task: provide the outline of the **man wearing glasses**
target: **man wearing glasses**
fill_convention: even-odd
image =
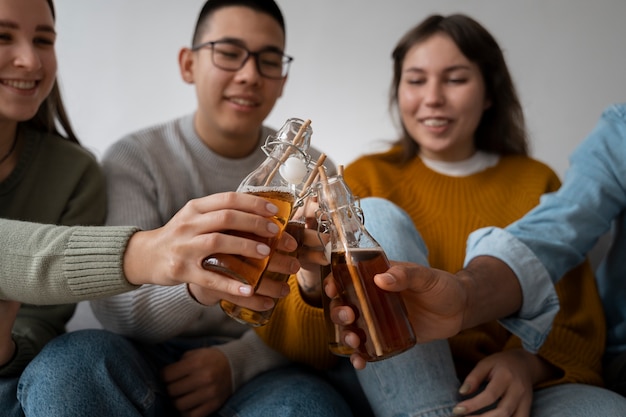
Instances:
[[[92,308],[107,331],[93,330],[67,334],[51,346],[42,360],[55,361],[59,366],[48,366],[50,374],[39,380],[48,391],[44,410],[29,410],[28,415],[63,416],[207,416],[211,415],[264,416],[351,416],[350,411],[343,399],[324,381],[289,364],[286,359],[266,346],[251,328],[238,323],[225,315],[206,289],[191,284],[167,288],[145,285],[130,296],[121,295],[92,302]],[[108,225],[135,225],[145,230],[162,226],[190,199],[225,191],[233,191],[247,174],[259,165],[266,157],[260,147],[267,136],[276,132],[263,124],[283,90],[292,58],[285,54],[285,27],[281,12],[273,0],[208,0],[200,12],[191,47],[183,48],[179,54],[180,71],[184,81],[195,86],[198,106],[194,113],[126,136],[109,149],[103,159],[109,192]],[[319,152],[311,150],[312,158],[317,159]]]

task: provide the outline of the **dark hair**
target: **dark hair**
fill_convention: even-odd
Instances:
[[[54,7],[53,2],[52,0],[47,0],[47,2],[51,10],[51,11],[53,18],[57,17],[55,15],[55,11]]]
[[[280,26],[284,34],[286,33],[284,18],[280,9],[276,3],[272,0],[208,0],[202,8],[198,17],[192,40],[192,45],[199,43],[202,35],[206,29],[206,25],[210,16],[217,10],[225,7],[238,6],[246,7],[259,12],[267,14],[273,18]]]
[[[79,142],[73,130],[63,103],[57,79],[55,79],[50,94],[45,98],[34,117],[29,120],[21,123],[24,125],[29,126],[37,130],[55,134],[64,137],[72,142],[79,143]],[[55,18],[55,13],[52,0],[46,0],[52,12],[53,18]],[[59,132],[58,125],[63,128],[63,133]]]
[[[500,47],[494,38],[483,26],[473,19],[463,14],[454,14],[448,16],[432,15],[410,30],[399,40],[392,54],[393,62],[393,78],[390,93],[390,108],[397,108],[399,87],[404,59],[410,48],[436,34],[442,33],[450,37],[466,58],[478,66],[484,81],[487,97],[492,105],[484,111],[474,136],[476,149],[497,153],[502,155],[513,154],[528,155],[527,135],[523,111],[513,82]],[[402,123],[403,136],[395,143],[403,146],[402,161],[407,161],[416,155],[420,147],[410,136]]]

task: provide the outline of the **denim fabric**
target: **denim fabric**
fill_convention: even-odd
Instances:
[[[506,321],[507,327],[525,340],[525,346],[536,346],[541,338],[535,336],[547,332],[549,328],[546,318],[554,308],[554,294],[548,278],[554,283],[567,271],[581,262],[600,237],[614,226],[614,241],[609,253],[597,270],[596,277],[606,313],[608,330],[607,339],[607,353],[618,353],[626,350],[626,228],[624,218],[626,211],[626,103],[609,106],[603,113],[595,128],[571,156],[569,168],[562,186],[557,192],[543,196],[539,205],[525,216],[505,229],[510,236],[502,238],[503,233],[494,233],[492,229],[482,229],[472,234],[468,246],[467,260],[482,254],[500,257],[517,273],[524,293],[523,317]],[[503,242],[515,248],[515,239],[531,251],[512,251],[507,256],[508,246],[503,246]],[[540,319],[532,324],[526,320],[535,316]],[[540,277],[535,275],[541,270]]]
[[[459,385],[447,340],[442,340],[424,344],[419,344],[405,352],[379,362],[368,363],[366,368],[356,373],[376,417],[439,417],[452,415],[452,409],[459,399],[457,393]],[[366,228],[385,251],[390,260],[405,261],[428,265],[426,246],[409,215],[396,205],[384,199],[371,197],[360,200]]]
[[[471,234],[468,240],[467,260],[483,255],[489,255],[500,259],[507,263],[520,280],[524,303],[516,316],[499,320],[502,325],[520,338],[525,349],[533,353],[537,352],[545,340],[551,329],[554,318],[559,308],[558,298],[552,282],[547,271],[539,261],[532,262],[528,259],[537,259],[528,247],[521,243],[509,233],[503,229],[490,227],[481,229]]]
[[[188,349],[211,345],[211,339],[177,340],[165,344],[148,346],[136,345],[124,337],[102,330],[86,330],[67,334],[51,341],[29,365],[23,374],[18,387],[18,396],[27,417],[132,416],[171,417],[179,415],[168,397],[159,377],[159,371],[165,364],[174,362]],[[309,370],[294,365],[269,371],[258,376],[240,388],[214,416],[258,417],[269,416],[275,417],[288,416],[342,417],[351,415],[348,406],[331,385]]]
[[[17,398],[17,387],[20,379],[16,377],[14,378],[0,378],[0,409],[3,417],[23,417],[24,414]]]
[[[458,393],[459,385],[447,341],[441,341],[417,346],[406,352],[379,362],[369,363],[365,369],[357,372],[358,379],[377,417],[439,417],[452,415],[452,409],[461,399]],[[534,391],[531,417],[581,417],[626,416],[626,398],[607,389],[580,384],[565,384]],[[367,229],[381,245],[391,259],[415,262],[414,259],[421,259],[419,263],[426,264],[425,247],[409,216],[391,202],[376,198],[369,198],[361,200]],[[532,256],[528,248],[518,242],[507,233],[496,229],[491,231],[514,246],[507,246],[516,256],[525,257]],[[546,288],[554,291],[544,267],[536,262],[534,274],[545,274]],[[534,321],[519,319],[528,326],[533,326]],[[554,310],[555,304],[546,310]],[[544,315],[539,320],[546,320]]]
[[[626,416],[626,399],[620,395],[609,390],[599,387],[580,384],[564,384],[534,391],[530,417],[591,417]]]

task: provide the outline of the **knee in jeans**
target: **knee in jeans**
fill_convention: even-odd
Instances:
[[[22,375],[22,380],[34,384],[44,379],[53,378],[57,380],[74,375],[79,372],[93,369],[99,361],[113,359],[122,355],[126,346],[130,343],[121,336],[102,330],[82,330],[75,332],[71,332],[58,337],[49,342],[27,367]]]

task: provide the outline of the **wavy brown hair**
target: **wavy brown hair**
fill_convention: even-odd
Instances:
[[[490,107],[484,111],[474,136],[475,145],[477,149],[504,155],[513,154],[528,155],[528,141],[523,111],[513,82],[500,47],[495,39],[483,26],[473,19],[463,14],[454,14],[448,16],[432,15],[410,30],[400,39],[392,53],[393,63],[393,78],[390,90],[390,109],[397,112],[398,94],[404,60],[409,50],[415,45],[423,42],[435,34],[444,34],[450,37],[465,57],[479,67],[486,89],[486,96],[491,102]],[[419,153],[419,146],[409,134],[400,119],[402,127],[402,136],[393,144],[402,146],[402,152],[399,159],[405,163]]]

